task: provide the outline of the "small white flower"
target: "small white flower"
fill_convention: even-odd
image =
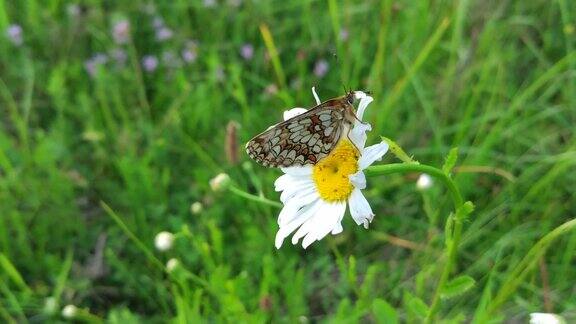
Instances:
[[[191,213],[195,215],[201,213],[203,210],[203,204],[200,202],[194,202],[193,204],[192,202],[190,209]]]
[[[74,305],[66,305],[62,310],[62,315],[64,318],[71,319],[75,318],[78,312],[78,308]]]
[[[424,191],[432,187],[433,183],[433,181],[432,177],[427,174],[424,173],[420,175],[416,183],[416,188],[419,190]]]
[[[296,245],[302,237],[302,245],[305,249],[314,242],[320,240],[330,233],[334,235],[341,233],[343,229],[341,223],[348,204],[351,216],[358,225],[362,224],[366,229],[373,218],[374,214],[368,202],[360,190],[366,188],[366,179],[363,171],[374,162],[381,159],[388,149],[387,143],[383,142],[365,148],[366,134],[372,127],[368,124],[356,121],[352,129],[343,131],[344,136],[330,154],[313,166],[281,168],[285,174],[279,177],[275,183],[275,189],[282,192],[280,199],[284,205],[278,218],[279,228],[275,242],[276,247],[280,248],[285,238],[295,231],[291,242]],[[360,100],[356,115],[361,120],[367,106],[372,102],[373,98],[360,91],[355,91],[355,98]],[[285,119],[289,118],[307,111],[302,108],[295,108],[283,114]],[[313,92],[318,102],[317,96],[313,88]]]
[[[172,258],[168,260],[166,264],[166,268],[167,272],[171,272],[180,264],[178,259]]]
[[[212,190],[216,192],[222,191],[224,189],[228,186],[230,182],[230,178],[228,174],[224,173],[221,173],[212,178],[209,183]]]
[[[155,241],[154,239],[156,249],[162,252],[170,250],[172,248],[174,239],[174,235],[172,233],[165,231],[161,231],[163,232],[159,232],[155,237]]]
[[[531,313],[530,316],[530,324],[561,324],[566,323],[564,319],[564,318],[559,315],[551,313]]]

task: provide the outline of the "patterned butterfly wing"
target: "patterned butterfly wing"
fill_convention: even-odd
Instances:
[[[348,107],[339,100],[332,100],[317,106],[302,114],[280,123],[253,138],[246,146],[246,150],[249,156],[257,162],[267,167],[281,167],[300,166],[314,164],[329,154],[336,145],[342,134],[346,122],[345,111]]]

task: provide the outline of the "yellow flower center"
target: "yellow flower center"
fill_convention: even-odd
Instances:
[[[326,201],[331,202],[336,202],[345,201],[352,194],[353,186],[348,177],[358,171],[358,165],[359,153],[356,147],[347,139],[342,139],[328,156],[319,161],[313,168],[312,178],[315,184],[321,198]]]

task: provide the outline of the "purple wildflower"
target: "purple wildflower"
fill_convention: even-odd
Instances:
[[[183,60],[187,63],[192,63],[196,61],[198,54],[198,50],[197,52],[198,45],[196,41],[188,41],[185,48],[182,50],[181,55]]]
[[[126,62],[128,58],[128,56],[125,50],[121,48],[117,48],[113,50],[112,51],[110,55],[118,65],[123,66]]]
[[[169,28],[165,26],[163,26],[156,30],[156,39],[159,41],[164,41],[169,39],[172,38],[173,35],[173,31]]]
[[[150,72],[152,72],[156,70],[158,66],[158,60],[156,56],[152,55],[147,55],[142,58],[142,65],[145,71]]]
[[[157,30],[163,27],[164,27],[164,21],[162,17],[158,16],[157,16],[153,18],[152,26]]]
[[[129,38],[130,32],[130,24],[128,20],[123,20],[119,21],[113,26],[112,33],[114,40],[117,44],[123,44],[127,43]]]
[[[318,61],[317,61],[314,67],[313,73],[318,77],[321,78],[325,76],[329,69],[329,65],[327,61],[323,59],[322,59]]]
[[[188,49],[184,49],[181,54],[183,59],[186,63],[192,63],[196,61],[197,57],[197,53],[195,49],[187,48]]]
[[[12,24],[7,28],[6,33],[7,36],[12,43],[16,46],[21,46],[23,43],[23,32],[21,26],[16,24]]]
[[[108,61],[108,57],[106,54],[102,53],[96,53],[96,54],[86,61],[84,65],[87,72],[91,77],[95,76],[98,70],[99,66],[106,64]]]
[[[254,54],[254,49],[252,45],[250,44],[245,44],[241,47],[240,52],[241,56],[247,61],[252,59]]]

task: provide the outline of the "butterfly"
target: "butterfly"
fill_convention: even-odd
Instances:
[[[328,100],[319,104],[303,113],[271,127],[249,141],[246,145],[246,153],[257,162],[266,167],[284,167],[314,165],[332,151],[344,133],[349,131],[357,118],[354,111],[355,93],[351,90],[346,95]]]

